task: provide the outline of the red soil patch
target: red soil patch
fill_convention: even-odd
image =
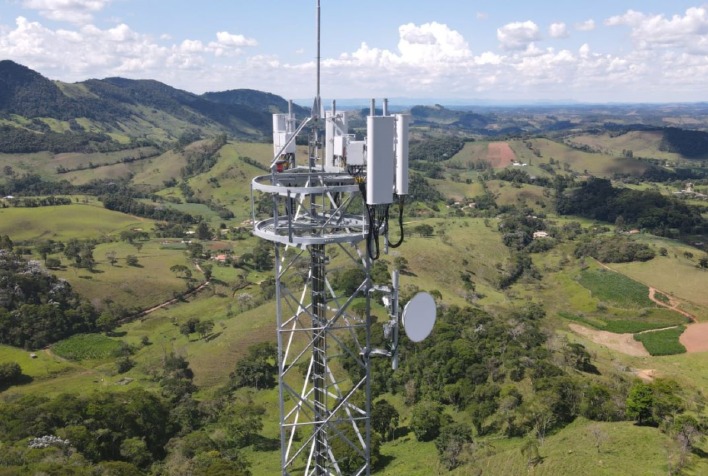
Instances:
[[[507,142],[493,142],[488,144],[487,159],[494,169],[509,167],[516,159],[516,155]]]
[[[684,345],[688,353],[697,352],[703,352],[708,351],[708,323],[695,323],[687,326],[685,331],[681,335],[679,339],[680,343]]]

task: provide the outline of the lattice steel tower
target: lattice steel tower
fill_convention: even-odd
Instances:
[[[371,425],[370,358],[383,356],[392,358],[395,365],[398,334],[397,273],[393,275],[392,286],[377,286],[371,279],[372,262],[379,257],[379,239],[382,252],[403,242],[402,228],[398,244],[388,242],[388,211],[395,198],[401,208],[408,188],[408,115],[388,115],[386,100],[381,115],[376,115],[374,100],[367,121],[367,138],[361,141],[349,133],[346,113],[337,111],[334,101],[330,111],[322,112],[320,93],[320,4],[317,0],[317,91],[311,115],[298,125],[290,107],[288,114],[275,114],[273,118],[274,155],[269,174],[253,178],[251,198],[255,235],[274,243],[282,475],[300,474],[313,475],[370,474]],[[389,322],[384,324],[389,343],[385,348],[371,349],[371,308],[374,289],[388,295]],[[332,284],[330,268],[335,263],[338,268],[356,269],[356,290],[348,296],[336,291]],[[297,158],[296,137],[308,137],[307,157],[304,161]]]

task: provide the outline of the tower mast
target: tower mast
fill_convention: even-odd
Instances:
[[[331,111],[323,113],[320,92],[321,69],[320,0],[316,0],[317,42],[316,95],[310,116],[297,125],[291,107],[287,114],[275,114],[273,118],[274,157],[268,174],[252,179],[251,199],[254,235],[274,243],[275,267],[276,324],[278,348],[278,376],[282,475],[369,475],[371,471],[371,357],[383,355],[394,358],[394,353],[372,348],[371,336],[372,262],[378,255],[379,232],[388,241],[388,205],[393,201],[395,150],[405,150],[405,187],[407,191],[407,116],[376,117],[367,133],[377,141],[358,141],[348,130],[346,113],[337,111],[333,102]],[[356,275],[355,291],[347,295],[333,286],[333,264]],[[300,166],[297,162],[296,137],[306,132],[309,136],[307,161]],[[375,168],[389,179],[378,178],[373,189],[381,189],[370,205],[367,171]],[[393,317],[389,326],[397,326],[397,315]],[[266,203],[272,204],[269,212],[262,212]],[[380,161],[368,163],[376,156]]]

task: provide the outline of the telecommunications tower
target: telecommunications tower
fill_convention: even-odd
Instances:
[[[360,141],[349,131],[346,111],[337,111],[334,101],[329,111],[323,112],[320,94],[320,4],[317,0],[317,92],[311,114],[298,123],[292,111],[292,102],[288,114],[273,114],[274,155],[269,174],[252,179],[251,201],[255,235],[274,243],[281,456],[282,475],[367,475],[371,473],[371,413],[370,362],[372,358],[390,358],[396,367],[400,313],[398,307],[398,274],[394,272],[390,284],[377,285],[371,278],[372,263],[391,247],[397,247],[403,242],[402,209],[408,190],[408,138],[409,116],[389,115],[387,101],[383,101],[383,113],[377,116],[374,99],[366,123],[366,138]],[[435,303],[429,295],[421,292],[409,302],[403,313],[403,325],[409,339],[417,342],[428,336],[435,322]],[[372,311],[374,292],[385,297],[389,320],[383,324],[387,343],[383,347],[372,348]],[[355,291],[347,296],[333,287],[331,268],[348,270],[355,279]],[[395,201],[398,205],[396,243],[389,240],[389,211]],[[307,137],[307,157],[298,159],[297,137]]]

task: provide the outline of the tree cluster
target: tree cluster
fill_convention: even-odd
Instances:
[[[590,256],[604,263],[620,263],[638,261],[647,261],[652,259],[656,256],[654,250],[646,244],[633,241],[625,236],[600,236],[596,237],[588,237],[577,244],[574,253],[576,257]]]
[[[72,289],[69,283],[46,273],[37,262],[26,261],[7,251],[0,251],[0,343],[26,348],[37,349],[77,333],[94,331],[98,313],[93,306],[82,300]]]
[[[101,196],[100,198],[105,208],[111,210],[142,217],[158,220],[177,223],[188,224],[196,223],[197,219],[190,214],[167,207],[159,207],[141,202],[129,196],[114,194]]]
[[[561,194],[557,198],[557,210],[562,215],[577,215],[606,222],[613,223],[621,216],[626,225],[646,229],[657,235],[670,236],[675,233],[704,233],[708,227],[708,222],[701,216],[701,212],[697,207],[686,204],[679,200],[665,196],[656,191],[624,189],[614,188],[608,179],[591,178],[579,187]]]

